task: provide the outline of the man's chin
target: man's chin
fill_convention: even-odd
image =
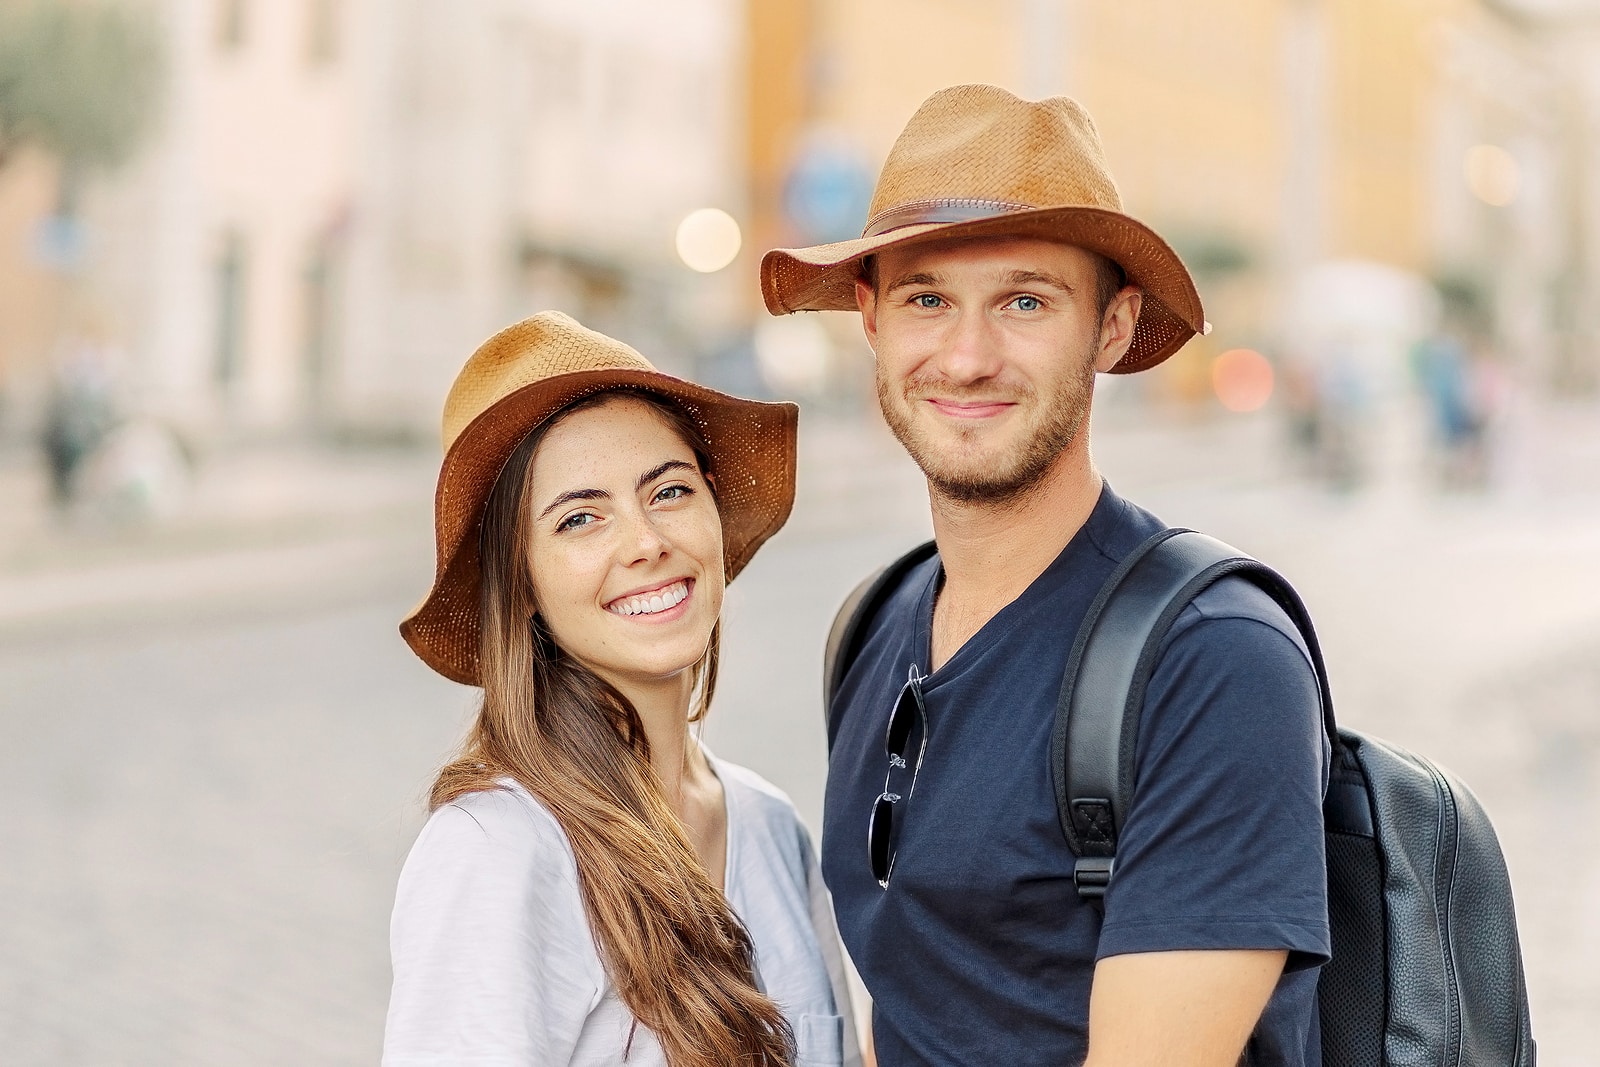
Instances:
[[[950,449],[936,450],[925,452],[912,452],[913,457],[932,487],[942,495],[964,501],[997,501],[1011,497],[1016,493],[1021,472],[1016,470],[1015,457],[998,451],[991,454],[988,449],[952,457]]]

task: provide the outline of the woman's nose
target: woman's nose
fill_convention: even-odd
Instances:
[[[626,519],[626,532],[624,540],[625,554],[631,557],[629,562],[639,562],[658,558],[668,550],[669,542],[652,515],[648,511]]]

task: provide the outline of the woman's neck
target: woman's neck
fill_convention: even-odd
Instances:
[[[688,821],[692,815],[684,809],[688,791],[711,775],[709,765],[689,730],[689,706],[693,693],[694,673],[686,670],[678,677],[650,684],[613,680],[613,684],[632,705],[639,716],[649,746],[651,766],[661,784],[665,798],[679,818]]]
[[[679,677],[652,686],[612,682],[633,705],[640,718],[650,750],[651,765],[663,791],[664,799],[677,817],[712,883],[722,889],[726,862],[727,821],[723,787],[689,728],[689,707],[694,685],[694,672],[685,672]]]

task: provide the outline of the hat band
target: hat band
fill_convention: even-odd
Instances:
[[[906,226],[930,223],[957,223],[1000,216],[1033,209],[1032,205],[1010,202],[963,198],[918,201],[888,209],[869,221],[862,234],[862,239],[875,237]]]

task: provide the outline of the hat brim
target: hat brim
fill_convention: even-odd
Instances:
[[[783,526],[792,511],[796,473],[798,407],[791,403],[769,403],[738,398],[660,372],[602,368],[547,377],[507,394],[468,424],[449,447],[442,463],[435,498],[436,576],[431,591],[400,625],[401,634],[416,654],[441,675],[465,685],[479,685],[479,532],[488,496],[512,452],[529,433],[566,406],[585,397],[617,388],[633,388],[671,398],[698,424],[709,446],[724,541],[725,574],[730,581],[745,567],[760,546]]]
[[[998,237],[1031,237],[1073,245],[1107,256],[1123,268],[1130,283],[1139,286],[1145,295],[1129,352],[1112,368],[1112,373],[1131,373],[1155,366],[1176,352],[1196,334],[1206,330],[1201,302],[1191,277],[1176,252],[1149,227],[1124,213],[1100,208],[1075,206],[1027,209],[962,222],[930,222],[904,226],[879,235],[803,248],[770,250],[762,259],[761,286],[766,307],[774,316],[805,310],[857,310],[855,287],[862,258],[892,247],[958,239]]]

